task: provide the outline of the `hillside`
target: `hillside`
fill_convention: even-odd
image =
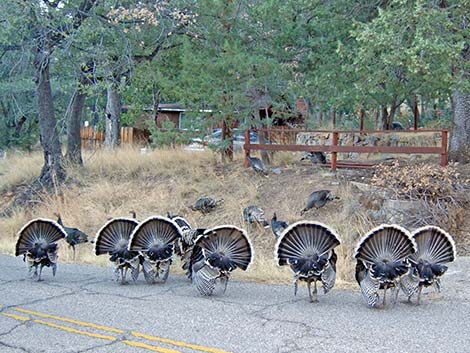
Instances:
[[[137,149],[123,149],[113,152],[100,151],[85,154],[85,168],[68,170],[69,179],[63,192],[56,195],[38,195],[31,207],[16,210],[11,217],[0,218],[0,252],[13,254],[17,231],[29,220],[36,217],[55,218],[54,213],[60,212],[65,225],[78,227],[93,238],[97,230],[111,217],[121,216],[130,217],[130,211],[135,211],[139,220],[155,214],[165,215],[169,212],[184,216],[194,226],[207,228],[223,224],[233,224],[247,229],[255,247],[255,265],[246,273],[238,273],[235,277],[256,281],[289,283],[292,278],[288,269],[276,267],[273,258],[275,240],[270,229],[246,226],[243,221],[242,212],[246,206],[257,205],[263,209],[269,221],[275,211],[279,218],[291,223],[303,219],[315,220],[330,225],[339,233],[343,242],[338,251],[338,280],[343,285],[353,281],[352,251],[358,239],[368,230],[381,222],[371,216],[364,198],[369,196],[350,182],[354,180],[360,181],[360,185],[367,184],[372,174],[371,170],[340,170],[335,174],[324,168],[300,161],[299,155],[284,153],[275,156],[274,165],[279,168],[280,174],[271,173],[268,178],[254,174],[253,170],[243,168],[242,155],[238,154],[234,163],[225,165],[219,162],[219,156],[209,151],[197,152],[178,150],[165,150],[153,151],[141,155]],[[42,154],[16,155],[0,162],[0,205],[2,209],[39,174],[42,162]],[[63,244],[59,261],[93,263],[108,266],[107,256],[96,257],[92,252],[92,244],[78,246],[76,259],[72,259],[72,251]],[[318,210],[311,210],[300,218],[300,213],[311,191],[329,189],[341,198]],[[204,215],[189,208],[197,198],[204,195],[224,200],[222,206],[212,213]],[[465,220],[455,231],[462,249],[467,249],[464,239],[468,239],[468,217],[458,218]],[[172,270],[181,273],[175,265]]]

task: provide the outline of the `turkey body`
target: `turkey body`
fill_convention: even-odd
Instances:
[[[274,235],[277,240],[281,235],[282,232],[288,227],[288,223],[277,219],[277,215],[275,212],[271,220],[271,228]]]
[[[310,160],[312,163],[317,164],[326,164],[327,161],[326,158],[325,154],[322,152],[308,152],[300,159],[303,160]]]
[[[75,256],[75,247],[76,245],[88,242],[88,235],[79,229],[74,227],[68,227],[64,226],[61,218],[60,214],[56,214],[57,218],[57,223],[62,226],[65,231],[67,235],[66,234],[65,240],[72,249],[73,253],[74,258]]]
[[[264,176],[268,176],[269,173],[268,172],[264,165],[264,163],[259,158],[255,157],[248,157],[248,159],[253,170],[257,173],[263,174]]]
[[[191,274],[192,282],[201,295],[209,296],[213,294],[218,284],[221,284],[225,293],[231,273],[236,269],[247,270],[253,258],[253,249],[245,231],[237,227],[230,225],[225,225],[207,230],[196,239],[190,262]]]
[[[205,196],[204,196],[195,201],[195,205],[190,207],[191,209],[195,211],[199,211],[204,214],[211,212],[224,201],[222,200],[217,200],[211,197]]]
[[[375,228],[365,235],[359,243],[354,256],[357,260],[355,277],[360,287],[364,299],[367,305],[373,307],[377,306],[379,301],[379,290],[383,288],[383,306],[386,306],[386,291],[390,288],[395,292],[394,299],[396,301],[398,293],[398,287],[400,280],[409,270],[410,266],[408,257],[416,252],[416,245],[410,233],[405,229],[397,225],[382,225]]]
[[[269,227],[269,223],[267,221],[265,217],[265,214],[263,210],[257,206],[252,205],[247,207],[243,210],[243,215],[244,221],[250,224],[258,224],[264,227]]]
[[[306,282],[311,302],[317,302],[317,282],[321,281],[325,295],[334,287],[336,276],[336,265],[337,257],[334,248],[340,244],[340,240],[337,234],[329,227],[318,222],[300,221],[289,226],[280,236],[276,245],[275,254],[278,266],[289,265],[294,275],[294,294],[297,294],[298,282],[302,281]],[[312,282],[314,286],[313,292],[311,289]]]
[[[127,273],[130,269],[132,279],[136,281],[139,274],[139,268],[141,260],[139,252],[133,251],[129,251],[128,248],[131,232],[137,227],[138,223],[135,219],[123,218],[114,218],[107,222],[98,232],[95,239],[95,254],[98,255],[109,254],[109,260],[113,263],[115,278],[118,281],[122,284],[126,284]]]
[[[300,214],[302,215],[309,210],[313,208],[317,209],[323,207],[326,203],[335,199],[339,199],[340,198],[336,196],[329,190],[318,190],[320,191],[315,191],[311,193],[307,201],[307,203],[305,207],[301,212]]]
[[[54,277],[57,271],[58,249],[58,241],[66,237],[66,232],[59,224],[51,220],[38,218],[31,221],[24,226],[18,233],[18,239],[15,248],[15,256],[24,255],[24,260],[28,265],[29,273],[33,279],[42,280],[41,275],[44,267],[51,267]]]
[[[152,216],[142,222],[135,228],[130,237],[128,250],[137,252],[141,254],[141,260],[142,268],[146,281],[151,284],[158,282],[165,282],[168,277],[173,256],[175,252],[176,244],[182,236],[182,231],[175,222],[168,218],[160,216]]]
[[[416,230],[412,235],[417,245],[417,251],[408,258],[410,265],[410,272],[402,278],[400,282],[400,287],[407,296],[410,302],[413,295],[417,293],[417,304],[420,304],[421,291],[424,287],[435,286],[438,291],[440,291],[440,279],[447,270],[446,264],[455,260],[456,256],[456,249],[454,240],[450,235],[439,227],[431,226],[426,226]]]

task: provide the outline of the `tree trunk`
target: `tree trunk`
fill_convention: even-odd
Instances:
[[[269,140],[267,131],[263,130],[263,129],[268,127],[266,123],[266,121],[262,126],[262,130],[258,131],[258,136],[259,142],[261,145],[265,145]],[[266,165],[270,165],[271,163],[272,158],[272,154],[265,150],[261,150],[260,152],[262,161]],[[265,108],[264,113],[264,117],[267,118],[269,117],[269,113],[267,108]],[[262,117],[260,113],[262,111],[258,110],[258,117],[261,122],[262,118]]]
[[[450,138],[449,149],[449,158],[454,161],[466,162],[470,162],[470,93],[463,93],[455,90],[452,95],[453,117],[453,126]]]
[[[121,145],[121,99],[120,94],[118,90],[115,86],[110,86],[107,90],[106,118],[105,145],[109,148],[113,148]]]
[[[222,150],[222,159],[224,162],[227,161],[233,162],[233,123],[227,123],[224,119],[222,129],[222,142],[229,141],[229,144],[227,148]]]
[[[40,134],[40,138],[44,153],[44,163],[39,180],[42,186],[50,190],[55,188],[65,180],[66,174],[62,164],[62,156],[61,145],[58,132],[56,126],[57,122],[55,117],[50,79],[50,62],[45,49],[39,46],[35,55],[34,65],[36,77],[35,78],[38,103]]]
[[[68,162],[75,165],[83,165],[81,143],[80,130],[82,114],[85,101],[86,97],[86,93],[85,93],[79,88],[75,93],[72,99],[71,110],[69,118],[67,122],[67,151],[65,157]]]
[[[80,130],[81,123],[85,101],[87,96],[85,88],[93,83],[88,76],[91,73],[93,64],[90,62],[85,65],[83,65],[81,71],[77,89],[72,99],[71,110],[69,118],[67,122],[67,150],[65,158],[70,163],[76,165],[81,165],[83,164],[81,143]]]

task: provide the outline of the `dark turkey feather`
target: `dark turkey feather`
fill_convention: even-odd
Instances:
[[[433,285],[439,290],[440,286],[440,279],[447,270],[446,264],[455,260],[456,256],[456,249],[454,240],[450,235],[439,227],[431,226],[426,226],[416,230],[412,235],[417,245],[417,252],[409,256],[411,267],[410,273],[403,277],[400,282],[400,287],[408,297],[408,301],[417,291],[418,295],[417,301],[419,305],[422,288]]]
[[[65,231],[67,235],[65,238],[65,240],[73,250],[73,255],[75,258],[75,246],[79,244],[86,243],[88,240],[88,235],[79,229],[74,227],[68,227],[64,226],[60,214],[54,214],[58,217],[57,222],[57,223],[62,226]]]
[[[223,225],[206,231],[196,239],[193,250],[190,263],[192,280],[201,294],[206,295],[210,295],[214,293],[216,281],[223,282],[225,290],[231,272],[238,268],[243,270],[247,270],[253,258],[253,248],[247,236],[246,231],[231,225]]]
[[[168,218],[160,216],[152,216],[141,223],[136,227],[130,238],[129,246],[129,250],[133,251],[137,251],[141,253],[143,257],[143,267],[145,278],[149,283],[153,283],[159,280],[164,281],[167,279],[175,248],[175,244],[182,236],[182,232],[180,228],[175,222]]]
[[[274,213],[272,218],[271,221],[271,228],[274,235],[277,240],[281,235],[284,230],[288,227],[288,223],[284,221],[278,220],[277,217],[276,213]]]
[[[43,267],[52,267],[53,275],[55,275],[57,267],[58,251],[57,242],[67,236],[66,232],[59,224],[51,220],[38,218],[31,221],[24,226],[18,233],[18,239],[15,248],[15,256],[23,255],[28,264],[29,272],[40,281]],[[38,272],[39,265],[39,274]]]
[[[110,260],[113,264],[116,278],[122,284],[126,283],[126,275],[128,270],[131,270],[131,274],[134,281],[138,279],[140,258],[138,252],[128,250],[130,236],[138,224],[138,223],[135,219],[125,218],[114,218],[109,221],[98,231],[94,242],[95,244],[95,254],[97,255],[110,254]]]
[[[339,236],[329,227],[318,222],[300,221],[286,228],[278,239],[275,250],[275,257],[279,266],[285,265],[289,265],[294,273],[294,283],[295,293],[297,290],[297,285],[299,280],[307,282],[310,299],[312,302],[317,300],[316,295],[317,293],[316,282],[321,280],[325,294],[334,287],[336,275],[336,263],[337,257],[333,249],[340,244]],[[314,283],[314,289],[313,293],[309,290],[312,282]]]
[[[269,173],[268,172],[264,165],[264,163],[259,158],[255,157],[247,157],[249,161],[251,166],[256,173],[261,173],[265,176],[268,176]]]
[[[356,271],[356,278],[361,288],[362,294],[368,306],[376,306],[379,298],[378,290],[384,288],[383,306],[386,302],[386,290],[391,287],[395,292],[395,300],[398,293],[397,288],[400,278],[408,272],[410,266],[407,258],[416,252],[416,245],[409,232],[405,229],[397,225],[381,225],[368,233],[362,238],[357,247],[354,256],[357,260]]]

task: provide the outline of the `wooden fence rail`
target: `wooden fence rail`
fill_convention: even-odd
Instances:
[[[100,131],[93,127],[81,127],[80,133],[82,144],[82,148],[94,148],[101,147],[104,143],[105,139],[105,135],[104,131]],[[148,142],[148,137],[149,133],[143,130],[130,127],[121,127],[121,144],[126,145],[140,144],[144,144]]]
[[[383,153],[406,154],[435,154],[440,155],[441,161],[441,166],[446,166],[448,161],[447,149],[448,139],[448,130],[419,130],[415,131],[411,130],[389,131],[344,131],[322,130],[311,131],[309,130],[292,130],[291,132],[295,134],[302,132],[307,133],[332,133],[332,145],[309,145],[287,144],[254,144],[250,143],[250,129],[245,132],[245,142],[244,146],[245,156],[245,167],[249,166],[250,151],[255,150],[273,151],[314,152],[331,152],[331,168],[334,172],[338,166],[337,156],[337,153]],[[350,134],[363,133],[389,134],[398,133],[410,133],[414,134],[425,133],[441,133],[441,147],[404,146],[347,146],[339,144],[339,134],[346,133]],[[342,162],[339,166],[356,167],[364,167],[372,165],[370,164],[361,164]],[[268,136],[277,129],[260,129],[254,131],[264,131]]]

